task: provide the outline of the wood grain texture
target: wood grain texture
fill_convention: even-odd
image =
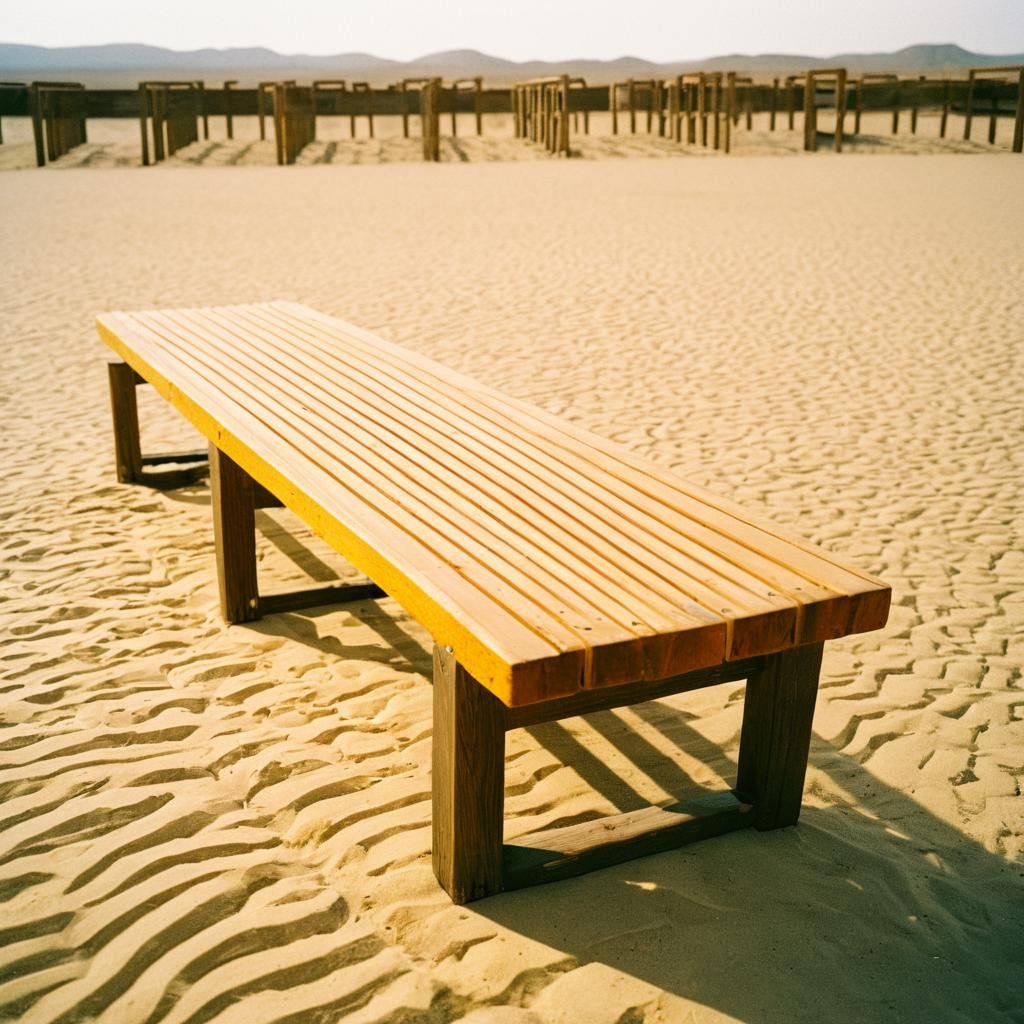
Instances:
[[[757,829],[766,830],[795,824],[799,818],[822,655],[822,645],[816,644],[797,648],[767,657],[761,670],[748,678],[742,725],[736,791],[754,804]]]
[[[120,362],[107,364],[115,449],[115,463],[118,482],[135,483],[141,478],[143,462],[141,449],[136,390],[136,373],[127,363]]]
[[[504,785],[505,710],[500,701],[467,673],[447,648],[434,646],[432,773],[432,858],[435,877],[458,905],[499,892],[502,886],[502,840]]]
[[[730,791],[703,795],[668,807],[653,806],[580,824],[519,837],[503,848],[503,889],[511,890],[575,876],[640,857],[668,851],[687,844],[747,827],[754,823],[753,808]]]
[[[508,706],[520,706],[592,688],[655,680],[879,627],[886,621],[890,594],[886,585],[603,439],[339,320],[288,302],[212,309],[105,315],[98,320],[102,337],[227,454],[395,599]]]
[[[761,670],[765,659],[758,657],[734,662],[725,662],[713,667],[662,680],[644,681],[597,689],[582,690],[568,697],[506,709],[506,729],[513,729],[635,704],[732,681],[742,680]]]
[[[260,617],[256,567],[255,522],[252,481],[248,474],[227,455],[211,443],[209,459],[217,572],[222,616],[229,623],[252,621]]]

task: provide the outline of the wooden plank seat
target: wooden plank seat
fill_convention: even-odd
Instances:
[[[238,622],[290,605],[261,602],[256,581],[253,510],[262,502],[282,502],[373,581],[349,596],[392,595],[434,638],[433,857],[437,878],[455,901],[463,902],[749,825],[770,829],[795,823],[799,814],[823,642],[885,625],[890,588],[811,545],[577,426],[335,318],[290,302],[230,307],[102,314],[97,329],[131,371],[152,384],[208,438],[218,567],[224,617]],[[747,684],[736,787],[718,796],[502,842],[504,736],[511,729],[744,678]]]

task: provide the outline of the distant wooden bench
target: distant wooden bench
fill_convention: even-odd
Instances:
[[[110,367],[119,465],[142,466],[135,403],[124,396],[138,378],[150,382],[208,438],[221,606],[228,622],[245,622],[265,612],[331,600],[391,595],[434,637],[433,864],[441,884],[457,903],[584,871],[750,825],[766,830],[794,824],[799,816],[823,641],[884,626],[891,598],[888,586],[587,431],[343,322],[297,304],[279,302],[224,308],[105,314],[97,318],[100,335],[125,362]],[[502,845],[505,731],[744,678],[747,682],[736,789],[695,800],[534,834]],[[256,579],[254,507],[282,502],[374,582],[309,593],[262,597]]]

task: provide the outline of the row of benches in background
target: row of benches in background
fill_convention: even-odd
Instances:
[[[202,81],[145,81],[135,90],[92,90],[67,82],[0,83],[0,115],[29,114],[33,122],[37,165],[55,160],[87,140],[87,118],[138,117],[143,165],[160,161],[202,137],[208,140],[210,116],[224,116],[227,138],[233,138],[233,117],[257,115],[261,140],[267,138],[266,120],[272,120],[278,164],[291,164],[316,135],[317,116],[347,116],[352,138],[356,137],[358,117],[366,118],[369,137],[374,137],[374,116],[401,116],[404,138],[410,136],[410,119],[419,117],[424,160],[439,160],[441,124],[447,113],[453,137],[457,132],[457,113],[473,114],[477,134],[483,134],[483,114],[512,113],[515,136],[544,146],[553,154],[569,154],[572,131],[589,133],[590,113],[610,112],[613,135],[626,128],[635,135],[639,118],[645,118],[647,131],[680,143],[731,150],[732,130],[744,117],[749,130],[754,113],[768,113],[771,132],[782,114],[792,131],[798,109],[803,111],[804,149],[818,148],[818,110],[835,110],[834,145],[839,151],[848,132],[847,113],[853,115],[853,134],[859,133],[863,111],[891,111],[893,133],[899,130],[901,112],[909,111],[911,132],[916,132],[920,109],[940,111],[939,137],[945,137],[950,112],[964,115],[964,139],[970,139],[975,115],[989,117],[988,140],[994,142],[998,117],[1014,117],[1013,152],[1024,151],[1024,65],[970,69],[967,79],[901,79],[893,74],[866,74],[851,79],[844,68],[818,69],[761,84],[735,72],[694,72],[667,79],[629,79],[603,87],[588,86],[584,79],[563,75],[531,80],[506,89],[485,89],[479,76],[445,83],[440,78],[408,78],[384,89],[334,78],[300,85],[295,81],[260,82],[255,89],[236,89],[237,80],[226,81],[220,89],[207,89]]]

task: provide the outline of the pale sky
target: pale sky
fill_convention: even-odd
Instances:
[[[262,45],[283,53],[325,54],[357,51],[404,60],[439,50],[473,48],[513,60],[635,56],[656,60],[693,59],[729,53],[790,52],[822,57],[839,52],[894,50],[909,44],[954,42],[979,53],[1024,52],[1024,0],[661,0],[376,0],[248,0],[47,0],[33,4],[20,0],[0,0],[0,41],[54,46],[139,42],[179,49]]]

